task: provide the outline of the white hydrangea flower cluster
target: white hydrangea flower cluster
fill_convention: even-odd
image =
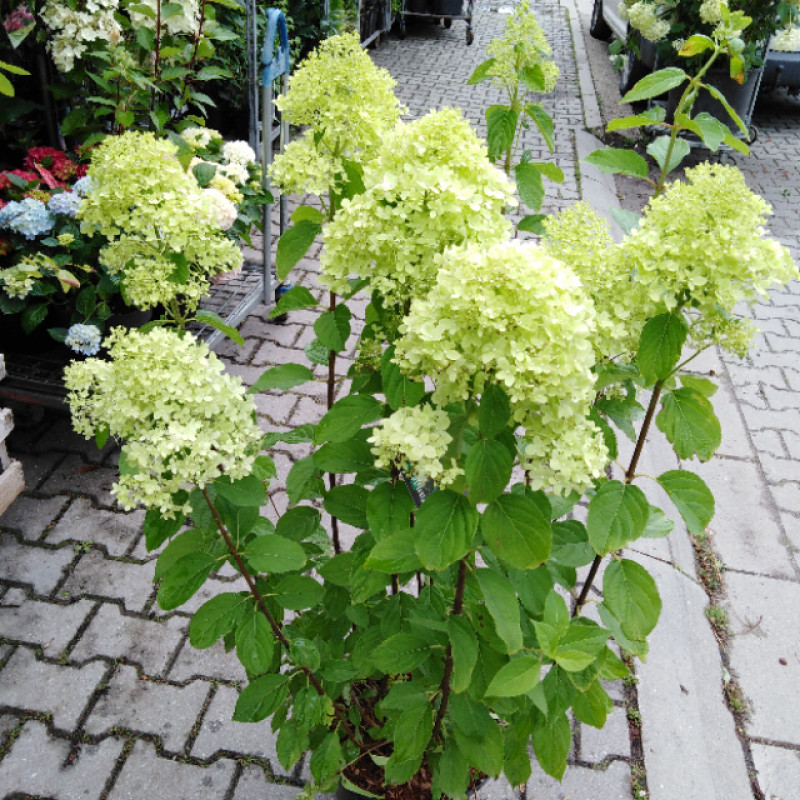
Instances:
[[[213,129],[197,126],[184,128],[181,132],[180,135],[195,152],[199,150],[207,147],[214,142],[221,142],[223,138],[221,134]]]
[[[618,357],[626,358],[635,352],[646,317],[638,285],[632,278],[630,266],[620,256],[620,251],[611,235],[608,223],[586,203],[578,202],[557,215],[544,219],[546,237],[542,243],[550,254],[567,264],[578,276],[594,303],[596,312],[594,343],[597,360]]]
[[[211,208],[212,218],[217,225],[224,231],[229,230],[237,219],[238,211],[235,205],[220,191],[212,187],[208,187],[203,190],[203,195],[209,202]]]
[[[560,71],[554,61],[550,59],[551,49],[542,30],[529,6],[528,0],[523,0],[508,19],[502,36],[492,40],[486,48],[486,54],[495,60],[488,74],[492,76],[494,84],[504,89],[510,89],[519,84],[519,70],[526,67],[540,66],[544,77],[544,93],[553,92]]]
[[[311,126],[298,141],[304,142],[303,146],[289,146],[282,155],[276,156],[270,171],[271,179],[283,192],[303,193],[322,187],[311,177],[307,160],[310,153],[315,150],[320,156],[312,161],[333,162],[333,169],[325,171],[335,179],[315,194],[320,195],[344,175],[343,161],[348,160],[363,163],[371,159],[386,132],[395,126],[406,109],[398,101],[393,90],[396,83],[386,70],[378,68],[361,46],[358,33],[354,32],[327,38],[301,64],[290,76],[288,93],[276,99],[276,105],[293,125]]]
[[[772,50],[784,52],[795,52],[800,51],[800,26],[796,25],[784,29],[776,33],[769,46]]]
[[[653,42],[657,42],[665,38],[670,31],[671,23],[658,15],[659,8],[645,0],[641,0],[628,7],[628,18],[631,26],[640,32],[645,39]]]
[[[396,361],[404,372],[412,376],[427,375],[434,380],[433,402],[441,406],[480,394],[491,381],[501,385],[509,396],[515,422],[524,428],[527,442],[525,466],[535,488],[549,488],[559,492],[583,488],[601,474],[609,456],[598,429],[586,419],[595,397],[594,306],[574,272],[539,246],[513,241],[490,245],[448,249],[439,259],[440,267],[434,286],[412,302],[410,312],[400,327],[401,335],[396,344]]]
[[[47,0],[40,13],[41,19],[50,30],[50,35],[47,46],[57,68],[63,73],[70,72],[75,66],[75,62],[81,58],[93,42],[110,40],[113,35],[118,37],[121,29],[114,16],[118,9],[119,0],[88,0],[80,4],[80,8],[74,8],[69,4],[60,0]]]
[[[364,171],[365,191],[351,200],[345,200],[335,219],[323,230],[325,245],[321,258],[323,273],[319,280],[336,293],[348,289],[347,278],[353,273],[370,280],[371,288],[383,294],[391,302],[403,305],[409,297],[425,294],[435,281],[438,265],[435,257],[447,247],[472,242],[494,243],[506,239],[511,227],[504,214],[506,207],[516,204],[513,185],[501,170],[490,164],[486,147],[457,109],[446,108],[407,124],[400,125],[386,137],[377,157]]]
[[[204,485],[224,473],[235,479],[248,475],[259,448],[261,433],[255,420],[254,407],[239,379],[223,373],[223,364],[207,346],[188,333],[180,334],[164,327],[145,332],[115,328],[105,342],[111,359],[90,359],[69,365],[64,373],[74,429],[87,438],[104,429],[125,443],[123,452],[131,471],[123,473],[112,491],[123,508],[130,509],[140,505],[157,510],[168,518],[191,509],[176,504],[172,496],[180,490]]]
[[[449,417],[445,411],[426,404],[421,406],[400,408],[375,427],[367,442],[373,445],[371,450],[376,459],[376,467],[388,469],[396,468],[402,473],[419,478],[424,482],[429,479],[441,487],[451,484],[463,472],[452,459],[449,468],[441,464],[453,437],[448,433]]]
[[[90,172],[95,187],[80,206],[79,217],[83,232],[99,231],[110,240],[100,253],[101,263],[114,273],[122,275],[126,292],[132,303],[144,309],[167,304],[178,295],[188,309],[194,309],[216,275],[238,269],[243,264],[240,248],[220,230],[210,200],[205,197],[193,176],[186,173],[175,156],[175,146],[148,133],[128,132],[121,136],[106,138],[94,152]],[[184,284],[170,280],[177,266],[171,257],[177,253],[186,258],[190,276]]]
[[[774,284],[783,284],[798,277],[798,270],[786,248],[766,235],[765,218],[771,211],[769,205],[747,187],[742,173],[737,168],[704,163],[685,171],[686,182],[676,181],[660,196],[650,200],[637,229],[621,243],[621,257],[634,271],[635,279],[643,291],[643,302],[649,314],[657,314],[680,307],[693,307],[714,326],[719,326],[722,341],[715,335],[711,340],[724,345],[727,338],[741,351],[741,334],[732,333],[730,321],[737,303],[744,301],[750,304],[767,297],[767,290]],[[699,327],[692,336],[707,335],[711,332]]]
[[[715,25],[721,21],[722,17],[722,9],[723,5],[727,6],[727,3],[723,3],[723,0],[703,0],[699,11],[701,20],[706,23]]]
[[[242,140],[226,141],[222,147],[222,155],[226,162],[230,164],[236,164],[241,166],[245,166],[256,162],[257,158],[255,153],[248,143]]]
[[[159,7],[161,7],[161,26],[171,35],[185,35],[196,36],[200,26],[200,14],[198,0],[181,0],[179,13],[164,14],[163,7],[168,4],[163,0],[136,0],[129,12],[131,21],[134,27],[144,27],[154,31],[159,17]],[[144,6],[151,10],[153,16],[136,10],[137,6]]]

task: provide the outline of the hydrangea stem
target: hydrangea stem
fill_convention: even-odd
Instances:
[[[334,404],[335,400],[336,377],[335,373],[336,359],[336,350],[330,349],[328,355],[327,396],[327,407],[329,411]],[[341,552],[341,548],[338,525],[338,519],[333,515],[331,515],[331,528],[334,551],[337,555]],[[332,291],[329,296],[329,311],[334,314],[336,307],[336,295]],[[329,488],[332,489],[336,486],[336,475],[332,471],[329,475]]]

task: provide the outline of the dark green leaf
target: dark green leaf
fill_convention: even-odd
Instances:
[[[604,727],[608,713],[614,708],[610,698],[599,682],[595,681],[584,692],[577,692],[573,700],[573,710],[577,718],[584,723],[599,729]]]
[[[571,744],[571,730],[568,718],[563,714],[550,717],[535,726],[532,737],[534,752],[539,763],[544,771],[557,780],[561,780],[566,769],[567,758]]]
[[[504,643],[509,654],[515,653],[521,649],[523,642],[520,624],[520,610],[515,592],[506,578],[489,569],[479,568],[475,572],[489,612],[494,622],[497,633]]]
[[[453,691],[457,693],[466,691],[470,687],[472,673],[478,658],[479,648],[477,636],[471,624],[465,617],[452,615],[447,620],[448,636],[452,650],[453,665],[452,684]]]
[[[481,402],[478,411],[478,423],[480,432],[484,437],[493,438],[503,431],[509,423],[511,412],[510,402],[506,393],[498,384],[490,384],[484,391],[481,397]]]
[[[702,461],[708,461],[720,446],[722,434],[720,422],[715,413],[712,403],[703,395],[691,388],[680,388],[665,394],[661,411],[656,418],[657,427],[664,433],[681,459],[691,459],[696,455]]]
[[[487,141],[490,157],[496,159],[506,152],[513,144],[520,112],[507,106],[501,105],[489,106],[486,112],[487,126]]]
[[[312,499],[323,496],[325,489],[319,470],[315,464],[313,456],[309,456],[295,462],[292,466],[286,480],[286,488],[290,503],[294,505],[305,499]]]
[[[250,613],[245,615],[239,622],[236,628],[235,638],[237,657],[249,674],[254,675],[262,674],[268,671],[272,662],[276,644],[269,623],[261,611],[256,608],[251,608]]]
[[[424,638],[408,633],[399,633],[390,637],[377,646],[372,654],[372,661],[376,668],[387,674],[392,675],[409,672],[422,664],[430,658],[432,652],[430,644]]]
[[[324,501],[324,508],[330,514],[345,523],[358,528],[364,528],[368,526],[366,510],[368,491],[362,486],[350,484],[332,487],[326,494]]]
[[[309,748],[309,737],[305,722],[291,717],[281,725],[276,742],[276,751],[280,764],[288,771]]]
[[[302,384],[313,379],[313,374],[309,368],[298,364],[286,364],[266,370],[249,389],[249,394],[275,389],[286,390]]]
[[[593,549],[588,540],[588,534],[584,525],[577,520],[567,520],[552,523],[552,548],[550,556],[554,562],[562,565],[576,568],[588,565],[593,561],[595,554]]]
[[[680,85],[689,77],[683,70],[675,67],[669,67],[649,74],[639,81],[622,99],[622,103],[631,103],[642,100],[646,100],[666,93]]]
[[[322,313],[313,326],[318,340],[330,351],[340,352],[345,349],[347,340],[350,335],[350,312],[346,305],[338,305],[333,313],[329,311]]]
[[[520,198],[524,204],[534,211],[538,211],[541,206],[545,192],[541,173],[531,163],[523,163],[518,165],[514,168],[516,181]]]
[[[400,715],[395,724],[394,735],[394,758],[401,762],[412,760],[421,759],[432,734],[433,724],[433,710],[431,705],[427,700],[423,703],[412,705],[404,710]]]
[[[262,676],[252,680],[239,696],[233,716],[234,720],[238,722],[258,722],[267,718],[285,701],[288,695],[287,684],[288,676],[280,674],[276,675],[272,674]]]
[[[544,496],[532,493],[527,495],[504,494],[488,505],[481,519],[481,531],[484,539],[498,557],[511,566],[525,570],[532,569],[543,563],[549,557],[552,539],[549,504]]]
[[[365,425],[381,418],[383,411],[383,405],[371,395],[358,395],[347,395],[334,404],[322,418],[315,428],[315,443],[332,442],[344,442],[350,439]]]
[[[367,500],[366,510],[369,527],[376,540],[395,533],[407,530],[410,524],[410,514],[414,511],[415,505],[404,482],[398,482],[394,484],[383,483],[376,486],[370,494]]]
[[[292,610],[301,610],[313,607],[321,600],[324,592],[322,585],[310,577],[297,575],[288,575],[279,580],[275,587],[275,600],[282,608]]]
[[[429,495],[422,504],[417,512],[415,532],[417,538],[416,552],[426,569],[440,571],[460,559],[469,551],[478,522],[478,514],[465,497],[450,490],[443,490]]]
[[[678,363],[688,331],[688,325],[681,314],[666,313],[648,320],[642,331],[636,361],[641,374],[648,387],[660,380],[665,380],[672,372]]]
[[[217,559],[205,552],[192,552],[178,559],[165,574],[158,591],[157,600],[161,608],[166,611],[176,608],[191,598],[203,584],[212,570],[217,564]]]
[[[479,84],[491,77],[490,72],[496,60],[492,58],[485,61],[478,65],[467,82],[468,85],[472,85]]]
[[[353,439],[343,442],[330,442],[322,446],[313,456],[314,462],[318,469],[330,473],[345,473],[360,472],[370,469],[374,466],[374,458],[368,444],[362,440]]]
[[[648,572],[640,565],[630,560],[624,559],[610,563],[603,576],[603,604],[618,621],[622,630],[627,637],[636,641],[643,641],[656,625],[661,611],[661,602],[655,582]]]
[[[263,482],[251,474],[233,481],[225,475],[214,480],[214,486],[219,496],[223,497],[235,505],[259,508],[267,503],[267,493]]]
[[[307,560],[302,545],[278,535],[268,534],[253,539],[247,544],[244,555],[251,566],[258,571],[269,573],[281,573],[302,570]]]
[[[534,104],[527,104],[525,107],[525,112],[533,121],[545,141],[545,142],[551,154],[554,150],[554,123],[552,118],[539,103]]]
[[[240,346],[244,345],[244,340],[235,328],[226,324],[224,320],[216,313],[208,310],[199,309],[195,314],[195,319],[199,322],[220,331],[227,337]]]
[[[268,318],[271,319],[292,311],[313,307],[317,306],[317,301],[308,289],[302,286],[295,286],[287,292],[283,294],[277,304],[269,313]]]
[[[171,518],[165,518],[159,511],[151,509],[146,512],[144,523],[144,531],[146,548],[149,552],[159,547],[165,541],[173,536],[183,525],[185,521],[185,517],[181,515]]]
[[[649,177],[649,168],[646,160],[638,154],[630,150],[613,148],[605,148],[592,152],[583,161],[596,167],[602,172],[608,174],[624,174],[645,179]]]
[[[384,351],[381,362],[381,373],[384,394],[392,410],[397,410],[402,407],[417,405],[426,391],[422,382],[413,381],[405,376],[400,369],[392,360],[394,356],[395,350],[393,346]]]
[[[544,226],[542,224],[547,215],[539,214],[535,214],[533,215],[528,215],[522,218],[517,226],[520,231],[530,232],[545,237],[546,233]]]
[[[643,492],[636,486],[624,484],[618,481],[609,481],[601,486],[589,503],[586,527],[590,542],[596,553],[601,556],[614,551],[637,539],[643,534],[649,515],[649,506]]]
[[[302,219],[294,224],[285,231],[278,241],[275,264],[277,277],[281,281],[285,280],[291,270],[306,254],[317,236],[321,233],[322,227],[318,222],[308,219]]]
[[[342,766],[342,752],[338,732],[332,731],[325,736],[321,743],[312,750],[309,766],[314,779],[319,784],[336,774]]]
[[[189,626],[189,640],[192,646],[198,649],[204,649],[212,646],[220,638],[233,629],[246,609],[246,598],[240,594],[224,593],[212,598],[201,606],[193,616]]]
[[[713,495],[704,482],[697,474],[683,470],[672,470],[664,473],[658,477],[658,482],[665,490],[683,518],[688,530],[695,535],[702,536],[715,513],[715,503]]]
[[[494,439],[480,439],[470,450],[465,461],[464,466],[470,499],[473,504],[484,503],[490,503],[500,496],[508,484],[514,464],[514,457],[505,445]]]
[[[216,173],[217,169],[216,165],[208,162],[202,162],[193,166],[192,171],[200,187],[205,187],[210,184]]]
[[[530,692],[539,681],[541,666],[541,660],[532,655],[521,655],[508,663],[496,673],[486,691],[486,695],[492,697],[515,697]]]

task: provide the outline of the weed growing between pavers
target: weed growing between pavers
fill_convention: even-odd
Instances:
[[[722,440],[710,381],[682,371],[696,354],[716,344],[741,353],[750,333],[732,309],[797,274],[785,250],[761,234],[767,207],[748,191],[736,170],[702,166],[687,173],[688,182],[667,187],[663,180],[683,151],[678,134],[695,79],[672,69],[637,90],[647,97],[688,82],[675,127],[651,152],[663,166],[658,195],[619,246],[596,215],[582,206],[543,223],[548,239],[544,246],[507,241],[508,225],[500,214],[511,188],[457,112],[439,111],[386,133],[374,156],[361,165],[344,164],[329,185],[323,266],[334,296],[316,322],[310,360],[328,368],[328,411],[318,423],[250,442],[251,404],[236,382],[220,380],[221,364],[190,338],[145,332],[114,336],[110,361],[76,364],[67,377],[76,424],[84,434],[125,438],[117,496],[124,505],[146,504],[145,537],[152,550],[169,540],[157,563],[158,602],[167,611],[181,606],[225,563],[236,566],[249,591],[216,595],[193,615],[188,637],[195,647],[234,647],[250,679],[236,706],[235,720],[256,722],[271,716],[279,761],[288,770],[310,749],[311,793],[331,788],[339,777],[392,798],[462,796],[478,774],[504,775],[515,786],[531,776],[530,745],[543,770],[561,779],[572,740],[569,712],[585,724],[602,727],[613,705],[602,684],[630,672],[608,643],[643,659],[661,603],[653,577],[621,551],[641,536],[666,537],[673,525],[640,489],[639,458],[654,422],[684,461],[711,458]],[[672,469],[656,478],[693,534],[701,534],[714,514],[713,497],[698,475]],[[285,476],[290,508],[274,523],[261,516],[276,464],[257,450],[286,440],[314,446]],[[348,394],[335,402],[335,359],[348,348],[351,326],[347,297],[368,288],[372,296]],[[314,377],[306,365],[288,364],[266,371],[254,390],[290,389]],[[297,212],[283,255],[323,227],[319,210]],[[335,525],[330,539],[322,527],[318,500],[328,514],[358,530],[350,548]],[[629,464],[617,466],[617,436],[612,424],[636,444]],[[691,38],[689,46],[713,60],[725,50],[725,42]],[[640,171],[638,159],[614,153],[593,160]],[[296,290],[283,297],[295,308],[316,306],[316,299]],[[585,491],[588,499],[586,523],[568,517]],[[589,597],[604,560],[601,600]],[[696,123],[707,139],[721,130]],[[316,146],[327,134],[317,129],[309,140]],[[584,612],[591,601],[603,625]],[[638,708],[628,704],[629,721],[638,722]],[[657,124],[651,115],[632,124]],[[592,565],[582,582],[576,570]]]

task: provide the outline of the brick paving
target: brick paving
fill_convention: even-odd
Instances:
[[[154,556],[146,552],[140,529],[142,512],[122,513],[108,492],[116,474],[116,452],[110,445],[100,451],[71,432],[66,415],[19,415],[9,446],[25,467],[27,490],[0,519],[0,797],[118,800],[157,796],[166,800],[292,800],[308,772],[302,763],[289,774],[278,763],[269,724],[243,725],[230,719],[244,673],[236,658],[219,645],[199,652],[189,646],[186,627],[193,611],[211,595],[232,589],[237,580],[226,571],[205,585],[196,599],[168,614],[155,605],[153,584]],[[738,680],[752,711],[749,720],[737,722],[745,742],[736,764],[710,764],[688,789],[678,791],[683,775],[696,773],[701,754],[681,756],[682,695],[672,661],[682,657],[673,640],[665,639],[668,656],[658,661],[656,645],[647,668],[669,677],[653,684],[644,671],[640,687],[644,760],[651,797],[666,800],[749,800],[749,785],[721,793],[718,773],[753,770],[769,800],[793,800],[800,785],[800,730],[792,704],[800,674],[800,641],[793,611],[800,604],[799,529],[800,497],[800,362],[794,337],[800,329],[800,286],[794,284],[754,311],[762,330],[756,350],[745,361],[711,357],[706,365],[723,379],[717,400],[726,433],[719,461],[703,473],[721,499],[714,540],[726,574],[732,640],[723,664]],[[375,62],[391,71],[412,118],[441,105],[457,105],[482,133],[484,107],[501,99],[486,85],[465,85],[490,40],[501,33],[506,17],[487,2],[476,4],[474,46],[465,46],[463,23],[455,22],[450,30],[427,24],[410,25],[406,41],[390,39],[373,52]],[[602,733],[576,724],[568,772],[560,786],[537,770],[525,788],[492,782],[479,796],[494,800],[629,800],[632,796],[628,709],[636,695],[622,686],[612,686],[615,709]],[[577,135],[587,127],[587,97],[578,80],[583,43],[578,14],[572,0],[538,0],[533,7],[552,45],[562,74],[556,92],[544,101],[557,126],[556,161],[566,173],[563,186],[548,185],[545,210],[558,210],[580,197],[582,178],[575,154]],[[800,201],[800,103],[779,93],[760,102],[754,119],[761,132],[750,159],[737,158],[751,186],[774,204],[773,230],[797,255]],[[217,348],[231,371],[250,383],[270,365],[303,360],[313,313],[295,311],[286,325],[266,324],[263,306],[241,325],[245,348],[226,343]],[[256,397],[259,420],[265,432],[317,420],[323,411],[324,391],[320,385]],[[272,498],[279,511],[288,503],[281,479],[294,461],[308,454],[307,445],[278,445],[274,454],[279,471]],[[318,293],[316,257],[301,260],[291,280]],[[686,541],[655,553],[693,569]],[[706,703],[722,704],[721,676],[712,673]],[[527,133],[535,160],[551,158],[539,139]],[[693,614],[702,618],[703,595],[692,587]],[[687,581],[665,566],[662,593],[669,593],[670,579]],[[363,304],[354,315],[363,320]]]

